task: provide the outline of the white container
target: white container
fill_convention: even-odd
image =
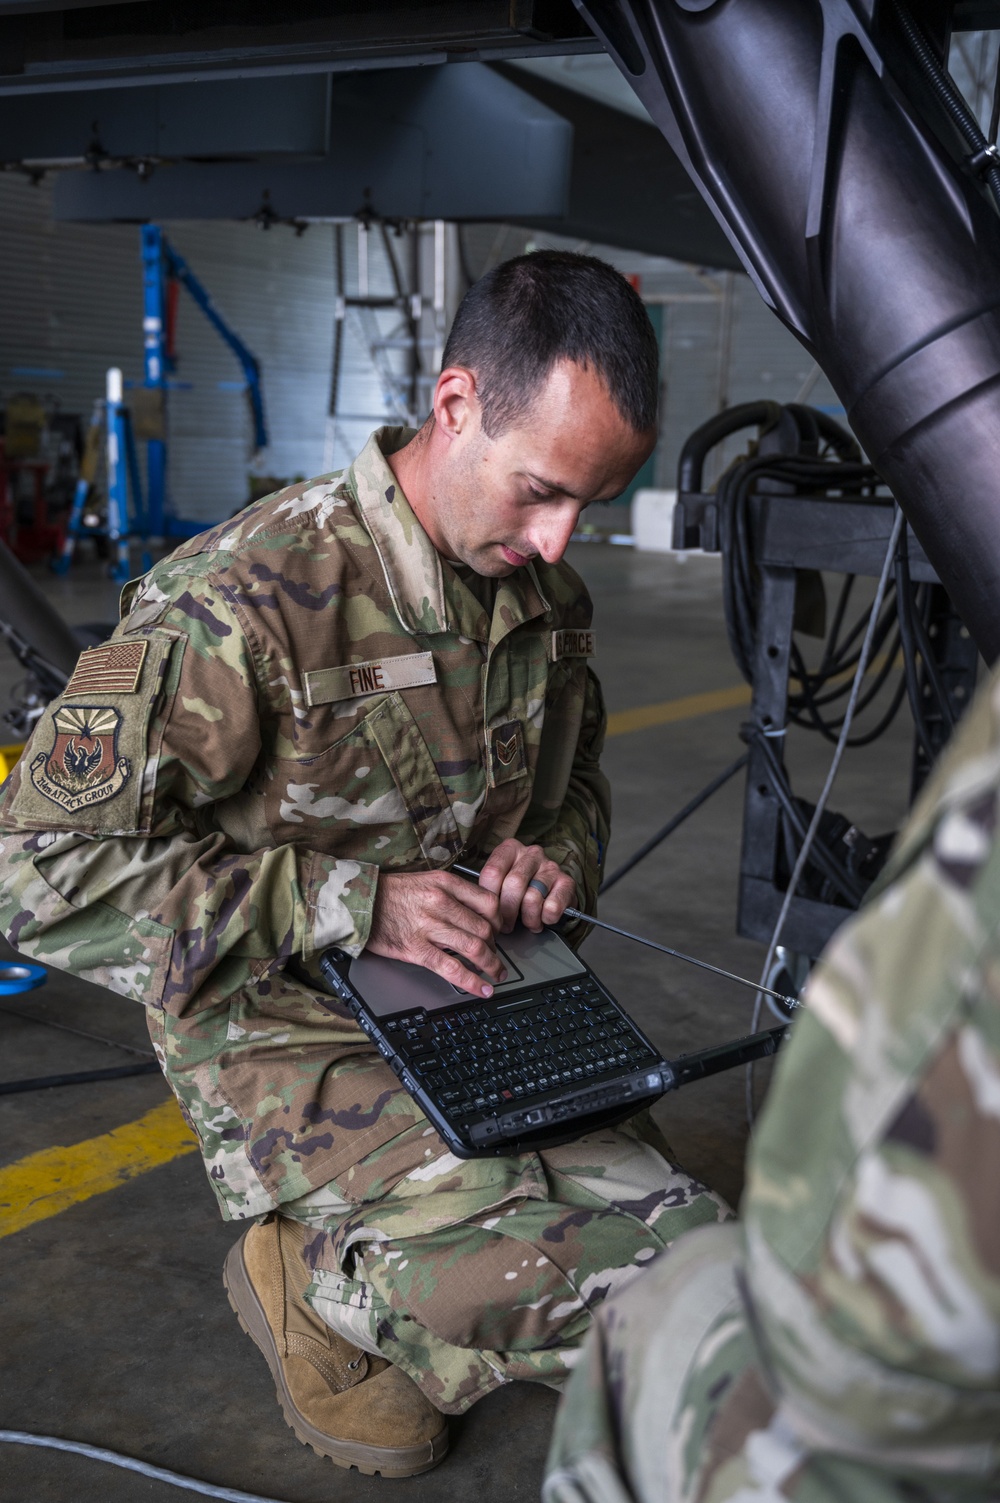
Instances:
[[[677,490],[639,489],[632,498],[632,530],[635,548],[640,551],[665,552],[674,552],[672,544],[673,519],[677,498]]]

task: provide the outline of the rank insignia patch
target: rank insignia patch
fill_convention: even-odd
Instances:
[[[136,692],[149,644],[147,639],[111,642],[83,651],[64,691],[64,696],[121,693],[131,694]]]
[[[490,730],[490,759],[493,785],[509,780],[522,774],[526,768],[522,723],[517,720],[508,722]]]
[[[109,800],[119,793],[129,778],[131,769],[127,759],[117,755],[117,741],[122,715],[115,708],[62,705],[54,715],[55,740],[52,749],[33,758],[29,769],[31,782],[43,796],[69,812]]]

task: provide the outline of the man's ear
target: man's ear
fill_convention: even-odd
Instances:
[[[481,408],[477,394],[475,373],[468,368],[459,366],[450,366],[441,372],[435,387],[433,409],[436,425],[443,436],[453,439],[470,430],[470,425],[480,426]]]

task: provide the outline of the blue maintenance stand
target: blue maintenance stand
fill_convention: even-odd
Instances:
[[[146,438],[146,485],[144,491],[138,452],[119,370],[109,370],[106,402],[96,405],[87,452],[93,452],[94,424],[102,426],[105,446],[108,499],[106,526],[98,529],[84,527],[83,519],[97,466],[84,463],[71,508],[63,551],[51,566],[59,573],[68,572],[77,542],[84,537],[107,537],[113,553],[111,576],[122,583],[130,577],[129,539],[136,536],[144,542],[143,569],[150,567],[149,541],[193,536],[210,524],[203,519],[187,519],[176,515],[169,505],[167,487],[167,445],[165,437]],[[170,244],[159,225],[148,224],[141,227],[144,305],[143,324],[144,370],[143,388],[161,393],[163,415],[177,362],[170,339],[172,309],[178,287],[183,287],[239,361],[250,407],[256,451],[268,444],[259,364],[255,356],[224,320],[207,291],[181,255]]]
[[[149,224],[141,227],[144,282],[144,336],[145,388],[164,392],[164,401],[177,362],[167,340],[170,283],[183,287],[236,357],[242,368],[253,424],[255,449],[265,448],[268,441],[258,360],[219,314],[208,293],[181,255],[171,246],[159,225]],[[167,447],[164,439],[147,440],[148,524],[151,537],[188,537],[206,528],[205,520],[191,521],[171,514],[167,500]]]

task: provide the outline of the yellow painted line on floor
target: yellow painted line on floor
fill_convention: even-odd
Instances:
[[[611,736],[625,734],[655,726],[687,720],[729,709],[749,705],[752,697],[751,687],[746,684],[737,684],[728,688],[704,692],[609,714],[606,735]],[[866,669],[866,678],[880,671],[886,661],[885,653],[881,653],[872,658]],[[853,669],[830,677],[829,684],[836,685],[853,678]],[[902,667],[903,659],[900,652],[892,665],[895,670]]]
[[[56,1215],[74,1205],[111,1190],[148,1171],[197,1150],[198,1144],[182,1117],[173,1097],[137,1119],[109,1132],[69,1146],[56,1146],[36,1152],[0,1169],[0,1239],[37,1222]]]
[[[751,700],[751,688],[744,683],[727,688],[704,692],[608,714],[607,736],[620,735],[651,727],[690,719],[749,704]]]

